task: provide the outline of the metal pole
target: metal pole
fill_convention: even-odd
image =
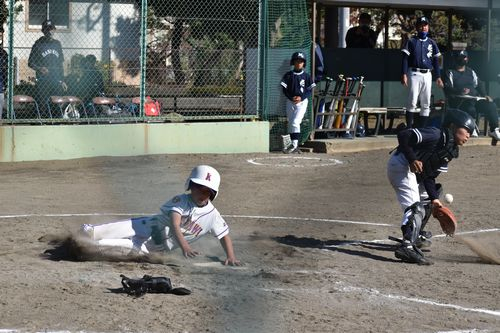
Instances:
[[[316,78],[316,61],[315,57],[316,51],[316,47],[320,47],[316,43],[316,33],[317,35],[316,28],[317,12],[316,0],[311,0],[312,8],[312,40],[313,38],[312,45],[313,45],[311,55],[311,71],[313,80],[316,81],[315,76]],[[314,114],[315,107],[314,102],[314,91],[311,97],[311,118],[310,116],[311,129],[310,140],[314,140],[315,125],[314,120],[315,115]]]
[[[265,96],[264,97],[265,92],[264,85],[266,81],[265,78],[265,72],[264,68],[266,63],[266,33],[267,29],[266,6],[266,0],[260,0],[259,3],[259,8],[258,47],[257,80],[257,115],[264,116]]]
[[[14,0],[9,0],[8,13],[8,27],[9,31],[8,38],[9,47],[8,66],[8,86],[7,95],[8,95],[7,99],[8,103],[7,114],[7,119],[11,119],[14,115],[13,102],[14,77],[13,73],[14,63],[14,52],[13,54],[14,44]]]
[[[347,47],[346,46],[345,38],[350,25],[350,9],[347,7],[342,7],[340,8],[339,9],[339,36],[338,47],[343,48]]]
[[[146,89],[146,70],[147,42],[146,38],[147,34],[147,0],[142,0],[141,11],[141,37],[140,41],[141,45],[140,68],[141,68],[140,87],[140,101],[139,110],[140,110],[139,114],[141,117],[144,116],[144,109]]]

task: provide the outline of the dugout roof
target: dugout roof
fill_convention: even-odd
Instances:
[[[328,5],[343,7],[359,7],[402,8],[429,9],[500,9],[500,0],[418,0],[383,0],[385,1],[377,0],[316,0],[317,3]]]

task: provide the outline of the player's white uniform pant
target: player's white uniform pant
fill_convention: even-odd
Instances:
[[[422,116],[429,116],[430,112],[431,89],[432,87],[432,75],[430,71],[426,73],[422,73],[417,71],[415,72],[410,69],[407,74],[408,79],[409,91],[408,99],[407,104],[407,112],[416,112],[417,102],[420,101],[420,105],[421,109],[420,114]]]
[[[286,108],[287,117],[288,121],[288,133],[300,133],[300,125],[306,112],[308,103],[308,99],[303,100],[299,103],[295,104],[291,101],[287,99]]]
[[[410,171],[409,164],[403,153],[394,152],[389,159],[387,169],[387,176],[392,186],[396,193],[397,199],[404,213],[401,225],[405,225],[407,223],[410,212],[405,212],[406,209],[415,203],[421,201],[427,194],[423,186],[418,184],[415,174]]]
[[[84,225],[82,228],[83,232],[87,234],[91,240],[95,241],[96,244],[101,247],[118,247],[130,250],[136,250],[145,253],[149,253],[146,243],[151,237],[152,227],[157,223],[146,217],[141,218],[136,218],[98,225]]]

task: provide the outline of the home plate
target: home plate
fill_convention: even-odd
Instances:
[[[194,266],[201,267],[221,268],[243,269],[247,269],[247,267],[245,266],[234,266],[228,265],[226,266],[219,262],[203,262],[201,263],[193,263]]]

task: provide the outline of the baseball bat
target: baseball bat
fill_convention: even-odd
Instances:
[[[337,114],[334,123],[334,128],[339,128],[341,127],[342,119],[344,112],[346,100],[345,97],[347,97],[349,89],[349,82],[353,79],[351,78],[346,78],[345,81],[344,88],[345,86],[344,92],[344,96],[340,96],[339,104],[337,110]]]
[[[352,120],[356,119],[357,111],[361,94],[363,90],[363,82],[364,76],[359,76],[361,77],[356,77],[356,81],[358,86],[356,93],[354,96],[356,97],[354,100],[352,105],[350,109],[349,116],[348,116],[346,121],[345,122],[345,128],[349,131],[351,127],[351,125],[356,123],[356,122]],[[354,92],[354,87],[351,91],[351,94],[353,90]]]

